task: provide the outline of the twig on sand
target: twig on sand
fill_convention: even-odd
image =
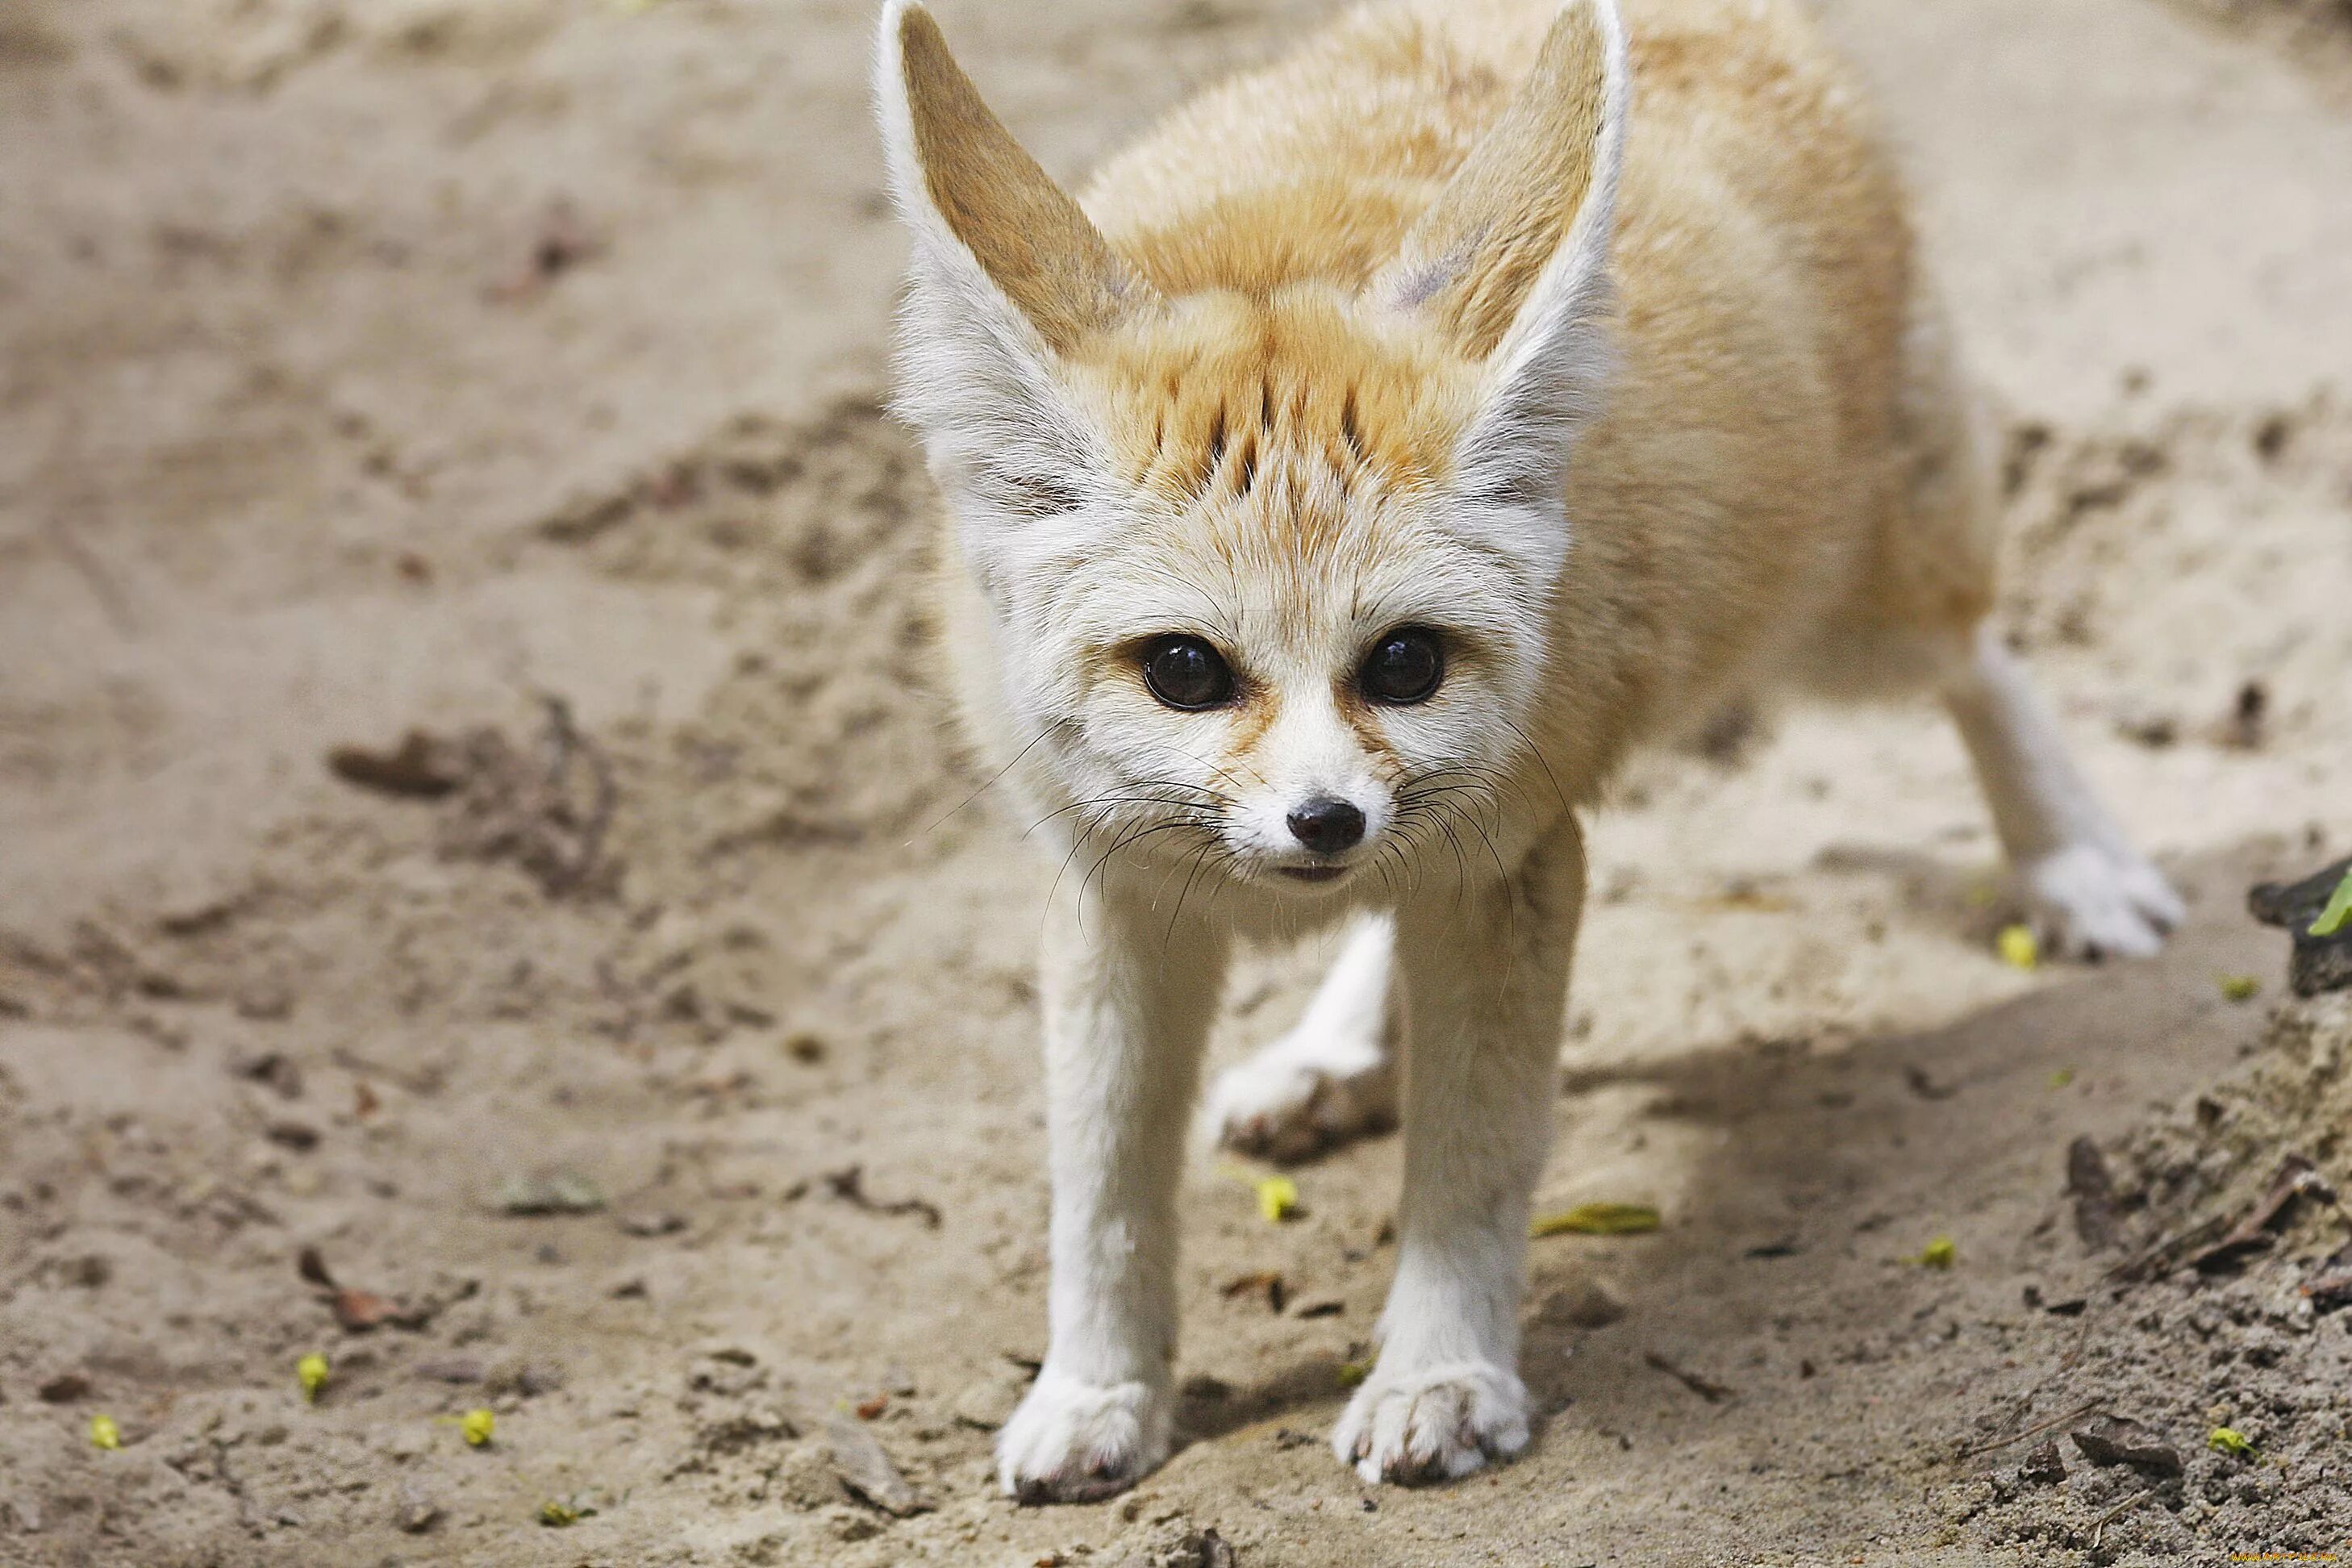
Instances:
[[[2200,1272],[2212,1272],[2271,1244],[2269,1233],[2292,1200],[2306,1194],[2324,1204],[2336,1205],[2337,1195],[2307,1157],[2291,1152],[2283,1160],[2264,1194],[2242,1214],[2220,1213],[2145,1250],[2103,1275],[2102,1283],[2132,1282],[2160,1278],[2187,1262]]]
[[[922,1218],[928,1228],[939,1229],[943,1223],[943,1215],[936,1205],[919,1196],[889,1202],[877,1201],[864,1190],[862,1165],[854,1164],[840,1171],[823,1173],[822,1178],[833,1196],[868,1212],[886,1215],[914,1215]]]
[[[2152,1497],[2158,1489],[2152,1486],[2135,1493],[2108,1510],[2095,1521],[2090,1542],[2090,1550],[2095,1552],[2099,1549],[2105,1527],[2116,1518],[2132,1508]]]
[[[394,751],[340,746],[328,754],[329,769],[347,783],[392,796],[421,800],[454,796],[457,804],[440,824],[443,853],[474,859],[517,861],[552,899],[581,889],[604,868],[604,850],[617,803],[617,786],[610,760],[600,746],[578,729],[568,702],[550,693],[541,698],[545,719],[534,745],[517,745],[497,728],[478,728],[454,738],[413,730]]]
[[[2104,1408],[2100,1401],[2091,1401],[2063,1414],[2053,1416],[2011,1436],[1964,1448],[1958,1456],[1963,1458],[1972,1458],[2016,1444],[2086,1415],[2097,1413]]]
[[[1718,1404],[1733,1396],[1736,1391],[1729,1386],[1714,1382],[1681,1367],[1656,1352],[1645,1351],[1643,1357],[1646,1364],[1671,1376],[1709,1404]]]
[[[2294,1152],[2285,1155],[2265,1193],[2226,1236],[2189,1260],[2199,1272],[2211,1272],[2238,1261],[2247,1253],[2266,1248],[2272,1244],[2271,1232],[2287,1206],[2297,1197],[2308,1194],[2323,1204],[2334,1205],[2337,1195],[2309,1158]]]

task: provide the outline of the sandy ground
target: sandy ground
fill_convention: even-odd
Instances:
[[[1545,1420],[1522,1462],[1457,1488],[1367,1495],[1321,1447],[1385,1287],[1394,1145],[1373,1142],[1299,1172],[1305,1218],[1265,1225],[1239,1167],[1203,1152],[1186,1183],[1186,1446],[1135,1495],[1102,1507],[1016,1510],[988,1484],[989,1441],[1043,1341],[1043,1197],[1031,952],[1045,876],[945,740],[911,589],[933,505],[906,442],[876,411],[897,259],[863,104],[866,7],[845,0],[11,0],[0,18],[0,1558],[8,1563],[1205,1563],[1210,1529],[1246,1564],[2191,1561],[2345,1542],[2346,1320],[2295,1318],[2271,1276],[2100,1293],[2081,1320],[2034,1310],[2099,1274],[2063,1217],[2067,1145],[2088,1133],[2150,1186],[2144,1229],[2306,1134],[2345,1179],[2332,1129],[2273,1121],[2186,1188],[2150,1153],[2218,1079],[2304,1059],[2341,1013],[2270,1024],[2284,944],[2243,913],[2248,882],[2345,853],[2352,632],[2352,58],[2325,6],[2171,8],[2147,0],[1832,0],[1827,16],[1880,86],[1979,375],[2008,430],[2014,567],[2006,611],[2103,788],[2192,898],[2191,925],[2158,963],[2021,974],[1990,955],[2006,894],[1957,744],[1930,714],[1786,714],[1734,755],[1646,764],[1601,823],[1546,1207],[1600,1198],[1659,1205],[1660,1234],[1538,1244],[1527,1362]],[[1047,165],[1073,174],[1183,91],[1305,26],[1308,0],[1086,0],[1039,10],[940,0],[958,47]],[[2016,1502],[2018,1450],[1962,1451],[2091,1400],[2126,1405],[2197,1454],[2186,1481],[2142,1507],[2105,1471]],[[1234,987],[1221,1060],[1277,1032],[1299,1004],[1314,955],[1266,954]],[[413,727],[440,737],[385,794],[329,771],[337,746],[390,747]],[[878,1451],[919,1494],[901,1519],[842,1488]],[[2240,1475],[2197,1445],[2232,1409],[2271,1456]],[[359,1314],[396,1320],[346,1332],[298,1263],[309,1247]],[[1903,1262],[1941,1234],[1957,1247],[1948,1273]],[[315,1405],[294,1374],[311,1351],[333,1368]],[[446,1418],[494,1409],[481,1449]]]

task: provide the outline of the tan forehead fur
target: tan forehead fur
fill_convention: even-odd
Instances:
[[[1408,321],[1381,321],[1329,285],[1295,284],[1261,298],[1230,290],[1194,296],[1164,311],[1145,314],[1092,341],[1065,373],[1093,405],[1121,477],[1154,500],[1170,506],[1297,505],[1306,489],[1318,484],[1351,498],[1418,489],[1442,482],[1446,452],[1469,411],[1474,374],[1435,335]]]
[[[1142,313],[1079,350],[1069,368],[1105,420],[1122,474],[1160,502],[1277,514],[1310,475],[1336,479],[1349,499],[1437,485],[1472,404],[1475,373],[1428,320],[1376,310],[1360,294],[1375,272],[1390,262],[1510,95],[1505,78],[1482,63],[1462,59],[1442,35],[1404,17],[1356,26],[1313,68],[1323,93],[1349,100],[1311,157],[1260,114],[1236,122],[1213,94],[1180,111],[1160,136],[1103,169],[1087,201],[1115,248],[1173,307]],[[1222,180],[1202,181],[1202,155],[1212,143],[1225,149]],[[1327,532],[1313,510],[1297,517],[1302,545]]]

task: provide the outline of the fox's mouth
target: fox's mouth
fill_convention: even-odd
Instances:
[[[1311,883],[1327,883],[1341,877],[1350,868],[1345,865],[1304,865],[1300,866],[1282,866],[1277,868],[1282,875],[1298,881]]]

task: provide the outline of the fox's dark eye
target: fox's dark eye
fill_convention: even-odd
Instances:
[[[1232,698],[1234,682],[1231,668],[1213,646],[1197,637],[1171,636],[1153,639],[1142,649],[1141,663],[1145,682],[1156,699],[1171,708],[1191,711],[1221,706]]]
[[[1376,701],[1391,704],[1413,704],[1428,700],[1444,679],[1444,656],[1437,636],[1425,628],[1408,626],[1388,633],[1373,647],[1360,668],[1359,679],[1363,694]]]

